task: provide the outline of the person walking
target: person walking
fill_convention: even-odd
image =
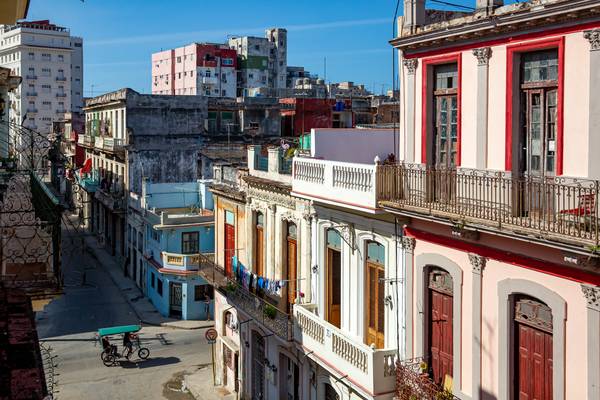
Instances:
[[[207,294],[205,294],[204,302],[205,306],[205,309],[206,321],[210,320],[210,304],[211,300],[209,295]]]

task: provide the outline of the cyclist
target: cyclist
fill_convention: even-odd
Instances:
[[[131,354],[133,350],[132,336],[136,336],[132,334],[128,332],[124,334],[123,341],[124,352],[125,354],[125,348],[127,352],[126,356],[124,353],[124,356],[128,359]]]

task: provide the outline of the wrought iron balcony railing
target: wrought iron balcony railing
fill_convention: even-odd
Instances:
[[[290,315],[280,310],[276,306],[269,303],[235,281],[232,277],[228,277],[223,267],[214,262],[214,256],[210,257],[204,254],[199,255],[200,261],[199,274],[216,288],[221,290],[231,304],[251,318],[265,327],[285,341],[292,339],[292,324]]]
[[[438,385],[430,378],[428,365],[423,358],[415,358],[396,362],[396,394],[395,398],[399,400],[412,400],[416,399],[423,400],[458,400],[458,397],[454,396],[451,392]]]
[[[507,173],[478,170],[441,169],[416,165],[396,164],[392,165],[378,165],[377,170],[377,199],[380,206],[388,209],[446,218],[460,223],[475,223],[517,233],[577,244],[598,245],[599,235],[599,218],[597,206],[599,191],[599,182],[565,177],[511,177]]]

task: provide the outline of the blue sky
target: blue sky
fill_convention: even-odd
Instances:
[[[228,34],[262,36],[265,28],[277,26],[288,28],[288,65],[300,65],[322,76],[324,71],[324,57],[327,57],[327,81],[352,80],[378,92],[391,86],[392,78],[391,48],[387,42],[392,37],[392,23],[396,0],[232,0],[226,1],[182,0],[31,0],[28,20],[48,19],[57,24],[71,28],[71,34],[84,37],[84,93],[90,97],[92,88],[95,95],[123,87],[129,87],[148,94],[150,87],[150,57],[153,52],[195,42],[224,42]],[[473,6],[476,0],[448,0]]]

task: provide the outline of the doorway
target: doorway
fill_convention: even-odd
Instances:
[[[252,398],[259,400],[264,398],[265,391],[265,387],[264,383],[265,379],[265,340],[258,332],[254,331],[252,333]]]
[[[235,235],[234,218],[234,214],[229,211],[225,211],[225,217],[226,221],[224,227],[224,255],[225,273],[227,277],[232,277],[233,273],[232,268],[232,259],[235,254]]]
[[[447,271],[439,268],[432,268],[429,273],[428,291],[429,293],[429,327],[429,341],[430,375],[433,381],[439,385],[443,385],[453,374],[453,279]]]
[[[181,283],[171,282],[169,288],[169,296],[170,300],[169,305],[169,313],[171,317],[182,318],[182,287]]]
[[[327,229],[326,266],[326,295],[327,303],[326,314],[328,322],[339,328],[341,327],[341,237],[338,231],[331,229]]]
[[[373,343],[377,349],[382,349],[385,345],[385,306],[384,302],[385,296],[385,272],[384,261],[385,247],[378,243],[374,242],[367,242],[367,258],[365,267],[366,271],[366,325],[365,344],[371,346]]]

